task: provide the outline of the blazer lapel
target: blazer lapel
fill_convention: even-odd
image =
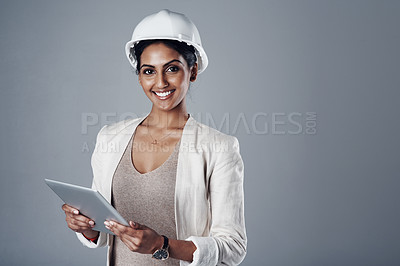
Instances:
[[[129,142],[137,127],[147,116],[126,122],[121,128],[116,129],[116,132],[109,132],[115,135],[112,141],[110,141],[110,145],[107,149],[114,149],[115,152],[110,154],[113,156],[109,156],[105,175],[104,176],[108,178],[104,181],[108,183],[104,186],[108,188],[105,195],[102,195],[111,203],[112,184],[112,180],[117,167],[122,157],[122,156],[126,149]]]

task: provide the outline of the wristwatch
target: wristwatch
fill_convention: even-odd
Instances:
[[[152,258],[154,258],[158,260],[165,260],[169,258],[169,251],[168,253],[169,243],[168,238],[166,236],[162,235],[164,239],[164,242],[162,248],[157,250],[153,253]]]

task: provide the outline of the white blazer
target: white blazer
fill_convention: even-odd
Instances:
[[[243,186],[244,168],[243,161],[239,152],[239,143],[236,137],[225,134],[196,121],[191,114],[183,130],[178,157],[175,194],[176,239],[183,240],[191,240],[197,248],[194,254],[192,263],[181,261],[180,265],[238,265],[246,256],[247,239],[245,227]],[[93,173],[93,180],[92,187],[100,192],[111,203],[112,180],[114,173],[130,139],[138,126],[147,116],[140,118],[126,120],[110,125],[104,126],[98,134],[96,144],[91,161]],[[86,247],[95,248],[112,244],[113,236],[101,232],[96,244],[87,240],[82,234],[76,233],[79,239]],[[109,265],[110,253],[109,248],[107,263]]]

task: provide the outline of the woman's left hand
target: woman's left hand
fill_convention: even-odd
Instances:
[[[144,225],[130,221],[129,224],[131,226],[126,226],[114,221],[105,221],[104,223],[106,228],[113,232],[116,236],[120,238],[123,243],[132,251],[144,254],[152,254],[163,246],[164,238],[152,229]]]

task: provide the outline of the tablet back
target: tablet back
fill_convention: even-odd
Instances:
[[[112,232],[105,228],[104,223],[105,220],[113,220],[125,225],[129,226],[125,219],[118,213],[115,209],[98,191],[88,188],[66,183],[48,179],[45,179],[46,184],[67,204],[79,210],[81,214],[86,216],[95,221],[95,225],[94,230],[100,231],[112,234]]]

